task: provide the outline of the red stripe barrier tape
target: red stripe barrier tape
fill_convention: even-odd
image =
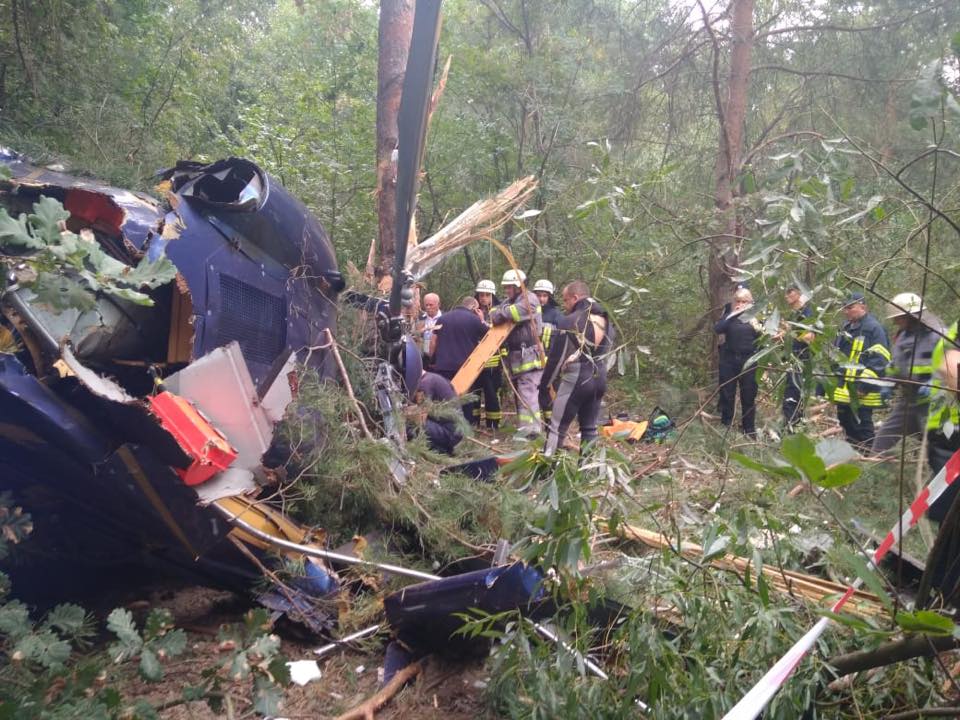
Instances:
[[[831,619],[823,617],[780,658],[777,662],[723,718],[723,720],[752,720],[757,717],[794,670],[829,624]],[[897,524],[893,526],[872,556],[869,565],[873,570],[901,537],[901,528],[905,534],[914,526],[929,508],[960,475],[960,450],[950,458],[944,467],[916,497]],[[831,612],[837,613],[864,582],[859,577],[831,608]]]

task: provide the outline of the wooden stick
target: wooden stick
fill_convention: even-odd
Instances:
[[[329,340],[331,349],[340,372],[348,395],[352,403],[359,420],[362,429],[365,435],[368,439],[373,440],[374,438],[365,421],[365,419],[359,403],[355,395],[348,375],[346,369],[339,352],[337,344],[329,328],[324,330]]]
[[[389,683],[374,695],[359,705],[336,718],[336,720],[374,720],[375,713],[387,703],[392,697],[398,693],[406,683],[421,673],[423,669],[422,661],[416,661],[396,673]]]

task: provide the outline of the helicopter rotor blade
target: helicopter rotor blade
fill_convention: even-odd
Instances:
[[[396,196],[395,258],[389,308],[392,317],[398,316],[401,309],[401,291],[411,219],[415,208],[419,172],[424,148],[428,111],[440,29],[440,8],[443,0],[417,0],[415,10],[411,40],[398,117],[398,160]]]

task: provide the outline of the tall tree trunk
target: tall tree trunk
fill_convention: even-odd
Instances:
[[[740,173],[743,151],[743,140],[753,35],[753,20],[754,0],[731,0],[731,30],[732,42],[728,82],[724,100],[718,103],[720,137],[717,167],[715,205],[724,219],[719,236],[711,241],[708,280],[712,317],[718,318],[725,303],[729,300],[734,287],[730,270],[738,264],[739,244],[737,238],[742,237],[742,227],[735,208],[735,200],[739,193],[737,182]]]
[[[380,260],[377,264],[377,278],[391,274],[395,250],[396,192],[396,153],[398,138],[398,115],[413,26],[415,0],[381,0],[378,37],[378,86],[376,124],[377,146],[377,159],[378,245],[380,249]]]

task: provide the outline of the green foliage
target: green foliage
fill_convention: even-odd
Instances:
[[[152,609],[147,618],[142,633],[137,629],[130,611],[118,608],[111,612],[107,620],[107,628],[117,636],[117,641],[110,646],[109,653],[115,664],[140,656],[139,670],[144,679],[155,682],[161,680],[164,674],[162,660],[179,655],[186,649],[186,636],[183,630],[173,628],[171,612],[162,608]]]
[[[0,249],[7,253],[6,261],[17,265],[19,284],[34,291],[39,300],[57,310],[72,308],[87,310],[94,306],[97,293],[103,293],[142,305],[153,305],[153,300],[140,289],[158,287],[171,281],[176,276],[176,269],[166,256],[151,262],[146,256],[133,268],[107,255],[89,230],[82,230],[78,235],[66,229],[65,221],[70,217],[58,200],[44,196],[35,204],[32,215],[22,214],[15,220],[0,207]]]
[[[819,454],[821,447],[814,446],[813,442],[804,434],[794,434],[785,436],[781,443],[781,453],[787,465],[775,465],[760,463],[739,453],[730,453],[731,458],[745,467],[779,477],[798,479],[802,476],[811,483],[823,488],[836,488],[855,482],[860,476],[862,471],[860,467],[846,463],[827,466],[823,457]],[[821,446],[824,453],[836,453],[835,444]]]

